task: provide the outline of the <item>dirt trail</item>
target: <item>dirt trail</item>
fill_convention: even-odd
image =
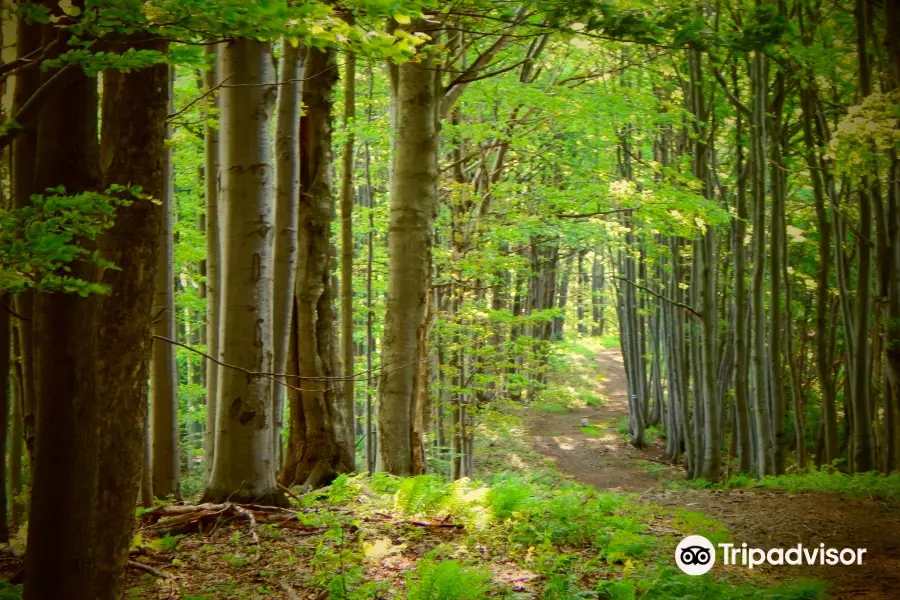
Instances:
[[[834,494],[814,493],[789,493],[781,490],[759,489],[715,490],[666,490],[663,481],[683,479],[682,470],[661,464],[663,449],[659,444],[639,450],[628,445],[615,426],[627,412],[627,389],[621,355],[619,349],[606,349],[597,353],[595,359],[599,382],[596,387],[609,398],[603,405],[563,414],[539,414],[531,419],[530,433],[536,450],[555,461],[561,471],[581,482],[600,489],[640,494],[640,499],[666,509],[679,508],[708,515],[726,527],[735,543],[761,548],[790,547],[802,543],[805,547],[862,548],[867,549],[862,566],[785,566],[760,569],[778,579],[812,578],[827,580],[834,598],[861,600],[900,600],[900,514],[874,499],[848,499]],[[582,415],[597,429],[586,435],[579,426]]]

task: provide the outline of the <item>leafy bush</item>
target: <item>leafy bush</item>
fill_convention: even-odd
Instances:
[[[472,567],[463,567],[457,561],[451,560],[436,561],[432,558],[424,558],[419,564],[414,574],[409,575],[406,582],[407,596],[408,600],[479,600],[485,596],[491,577],[489,571]]]
[[[6,582],[0,581],[0,600],[21,600],[23,596],[23,589],[21,585],[14,585]]]

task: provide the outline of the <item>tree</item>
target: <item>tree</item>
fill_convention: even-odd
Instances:
[[[333,307],[331,231],[334,207],[329,169],[332,161],[331,149],[333,89],[337,79],[334,50],[309,48],[306,61],[306,80],[303,87],[303,105],[307,108],[300,125],[300,245],[298,249],[296,291],[294,301],[294,350],[302,385],[291,391],[291,424],[287,453],[280,478],[283,485],[305,485],[314,488],[329,483],[337,474],[354,471],[354,450],[352,422],[353,402],[342,393],[337,373],[341,372],[338,364],[336,315]]]
[[[203,499],[212,502],[231,501],[278,505],[285,501],[275,482],[271,375],[274,353],[272,325],[273,287],[274,165],[268,133],[275,101],[275,80],[271,58],[271,43],[238,37],[221,50],[220,73],[231,75],[221,94],[221,185],[220,198],[222,258],[219,344],[221,361],[229,366],[219,369],[215,455],[213,467]]]
[[[436,72],[431,59],[426,57],[419,63],[409,63],[392,67],[391,90],[395,114],[393,120],[395,131],[391,186],[390,221],[388,237],[390,273],[382,352],[382,370],[379,377],[377,409],[378,429],[378,447],[377,470],[402,475],[422,472],[424,465],[414,463],[414,446],[423,443],[413,432],[416,410],[417,361],[420,339],[424,332],[427,286],[432,231],[437,203],[439,126]],[[424,22],[414,22],[413,29],[424,27]]]
[[[164,498],[170,495],[179,496],[180,457],[179,452],[178,400],[176,393],[177,376],[174,349],[170,341],[175,339],[175,319],[173,255],[174,249],[173,231],[174,191],[173,167],[170,150],[166,162],[166,185],[161,196],[163,217],[157,260],[153,331],[155,336],[152,349],[151,376],[151,394],[152,478],[153,492],[157,497]],[[171,99],[171,90],[167,93]]]

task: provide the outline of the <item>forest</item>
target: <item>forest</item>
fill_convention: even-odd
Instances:
[[[742,599],[897,598],[900,584],[900,1],[883,0],[1,0],[0,19],[0,600],[237,599]],[[711,547],[867,549],[858,563],[785,562],[745,568],[720,554],[706,575],[684,569],[681,538],[698,535]]]

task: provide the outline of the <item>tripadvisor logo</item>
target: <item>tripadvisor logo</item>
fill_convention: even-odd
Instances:
[[[715,550],[711,542],[703,536],[693,535],[685,538],[679,543],[676,549],[675,554],[676,563],[683,572],[689,575],[701,575],[706,573],[711,569],[715,562]]]
[[[823,542],[817,547],[805,547],[801,544],[788,548],[774,548],[767,550],[749,547],[745,542],[739,546],[732,543],[721,543],[716,545],[721,549],[722,564],[727,565],[740,565],[752,569],[757,566],[764,565],[778,566],[787,565],[807,565],[834,566],[839,564],[846,565],[863,565],[863,556],[867,550],[858,548],[826,548]],[[676,563],[683,572],[689,575],[701,575],[707,573],[716,562],[716,550],[712,543],[703,536],[693,535],[685,538],[676,546],[675,555]]]

